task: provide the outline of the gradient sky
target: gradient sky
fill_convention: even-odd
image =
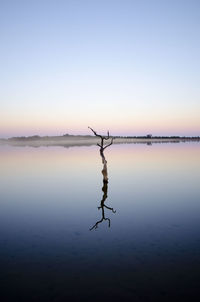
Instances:
[[[90,0],[16,0],[0,0],[0,128],[0,137],[31,135],[61,135],[66,133],[77,134],[91,134],[86,127],[91,126],[101,133],[109,129],[112,135],[140,135],[150,133],[154,135],[200,135],[200,0],[195,0]]]

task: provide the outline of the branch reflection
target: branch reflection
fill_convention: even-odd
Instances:
[[[103,179],[103,188],[102,186],[103,195],[102,199],[98,208],[99,211],[101,208],[101,219],[94,224],[90,229],[90,230],[97,229],[98,225],[104,221],[108,221],[108,227],[110,227],[110,218],[106,217],[105,216],[105,208],[112,211],[114,213],[116,213],[116,211],[112,208],[105,205],[105,200],[107,199],[108,195],[108,178],[107,163],[106,159],[104,155],[104,150],[108,147],[112,145],[113,141],[114,138],[112,136],[110,144],[104,145],[104,140],[109,140],[110,137],[109,132],[109,130],[107,136],[103,136],[96,133],[92,128],[89,127],[88,126],[95,135],[95,136],[100,137],[101,141],[101,144],[97,144],[100,148],[100,154],[102,161],[103,167],[102,171]]]
[[[116,212],[113,208],[109,207],[105,204],[105,200],[107,199],[108,195],[107,196],[108,188],[108,181],[103,181],[103,188],[102,186],[103,196],[101,202],[100,201],[100,206],[98,208],[99,211],[101,208],[101,219],[94,224],[93,227],[90,228],[90,230],[95,229],[97,229],[98,225],[104,221],[108,221],[108,227],[110,227],[110,218],[106,217],[105,216],[105,208],[112,211],[113,213],[117,213]],[[102,174],[104,170],[103,168],[102,172]]]

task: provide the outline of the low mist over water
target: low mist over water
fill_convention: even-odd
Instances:
[[[0,164],[1,168],[0,181],[1,198],[0,205],[0,231],[1,301],[142,301],[167,301],[185,298],[189,301],[199,294],[200,260],[200,190],[199,186],[200,172],[200,144],[196,142],[185,143],[112,145],[105,152],[107,162],[108,184],[103,184],[102,163],[97,146],[64,148],[60,147],[24,147],[0,146]]]

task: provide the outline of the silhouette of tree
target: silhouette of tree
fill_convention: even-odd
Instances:
[[[108,225],[110,228],[110,218],[105,217],[105,208],[112,211],[114,213],[116,213],[116,211],[112,208],[105,205],[105,201],[107,198],[108,184],[108,180],[107,163],[106,159],[104,155],[104,150],[108,147],[112,145],[114,138],[114,137],[110,137],[109,131],[107,132],[107,136],[104,136],[97,134],[97,132],[90,127],[88,127],[94,134],[96,136],[100,138],[101,139],[101,143],[99,145],[99,143],[96,145],[100,147],[100,155],[102,159],[103,167],[102,172],[101,170],[103,177],[103,188],[102,186],[103,196],[100,205],[97,210],[101,209],[102,211],[102,218],[94,224],[92,228],[90,228],[90,230],[95,229],[97,229],[98,225],[104,221],[108,220]],[[111,142],[105,145],[104,144],[105,142],[103,141],[107,141],[111,138]]]
[[[110,139],[110,135],[108,130],[107,135],[108,136],[103,136],[96,133],[96,131],[94,131],[91,127],[87,127],[94,133],[94,135],[100,138],[101,139],[101,143],[99,145],[99,143],[96,145],[100,147],[100,155],[102,159],[103,167],[102,173],[103,175],[103,180],[104,182],[108,182],[107,164],[107,162],[104,155],[104,151],[105,149],[113,144],[114,137],[111,138],[111,142],[109,144],[105,145],[104,144],[105,139],[106,141]]]

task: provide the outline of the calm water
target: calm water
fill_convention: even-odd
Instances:
[[[200,143],[173,143],[175,144],[131,145],[114,145],[104,151],[108,164],[109,184],[103,190],[102,165],[98,147],[76,147],[72,148],[52,147],[36,148],[0,146],[0,273],[1,301],[149,301],[188,298],[188,301],[194,301],[195,295],[199,295],[200,257]]]

